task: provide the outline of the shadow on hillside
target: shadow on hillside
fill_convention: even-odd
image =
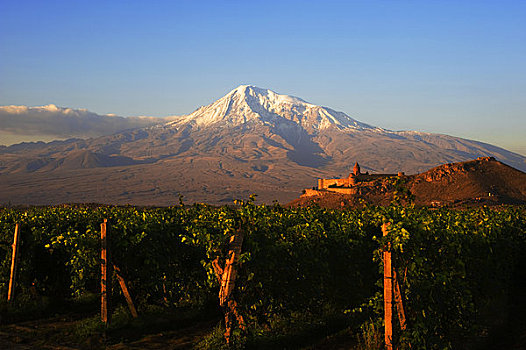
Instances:
[[[282,117],[277,117],[282,119],[272,131],[282,137],[293,149],[287,152],[287,157],[292,161],[301,166],[311,167],[316,168],[325,166],[332,158],[324,155],[324,151],[318,144],[313,141],[311,136],[299,125]]]

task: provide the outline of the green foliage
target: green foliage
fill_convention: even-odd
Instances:
[[[408,182],[408,178],[403,176],[404,177],[396,177],[391,179],[390,181],[394,189],[394,192],[392,202],[393,205],[408,205],[414,202],[415,197],[407,187]]]
[[[515,267],[519,264],[520,251],[525,248],[526,226],[524,208],[516,208],[457,210],[390,207],[384,209],[383,220],[391,223],[389,235],[380,239],[380,246],[376,253],[378,261],[382,248],[390,244],[393,255],[393,264],[397,269],[406,308],[409,327],[398,339],[401,345],[406,344],[423,348],[456,348],[463,339],[480,331],[481,327],[479,315],[492,307],[493,304],[507,295]],[[376,305],[376,312],[380,311],[381,295],[376,295],[371,304]]]
[[[329,310],[336,315],[344,315],[356,325],[363,324],[363,342],[378,345],[378,331],[382,326],[383,308],[381,251],[389,244],[393,253],[393,264],[397,269],[408,321],[408,330],[397,334],[396,340],[402,349],[409,344],[414,348],[453,348],[468,335],[476,334],[483,326],[479,315],[492,308],[493,303],[506,297],[514,270],[525,247],[526,208],[514,208],[459,210],[434,210],[410,207],[365,208],[358,210],[331,210],[315,207],[286,209],[278,205],[270,206],[256,205],[252,199],[232,207],[214,207],[202,204],[164,208],[108,207],[54,207],[19,209],[0,208],[0,293],[6,296],[14,228],[16,221],[22,224],[18,296],[29,304],[33,295],[56,299],[77,297],[98,292],[100,273],[100,222],[108,218],[113,262],[120,268],[139,307],[152,304],[167,307],[201,308],[217,300],[219,286],[211,262],[218,257],[225,262],[230,237],[241,228],[244,233],[243,248],[238,267],[235,296],[240,310],[248,324],[251,339],[274,329],[283,328],[276,323],[298,314],[319,315]],[[220,348],[220,330],[204,344]],[[380,227],[385,222],[391,223],[389,234],[383,238]],[[237,346],[242,347],[246,340],[242,334],[235,334]],[[410,200],[410,195],[401,191],[400,200]]]

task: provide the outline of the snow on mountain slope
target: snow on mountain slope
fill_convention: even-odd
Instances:
[[[211,104],[200,108],[188,115],[177,117],[157,125],[117,132],[113,134],[92,139],[23,144],[0,148],[0,203],[37,204],[72,202],[124,203],[147,205],[172,205],[181,192],[189,202],[197,201],[220,204],[247,197],[256,192],[261,200],[269,203],[276,199],[286,203],[299,195],[302,189],[316,185],[316,178],[330,178],[347,176],[354,162],[359,161],[364,171],[386,173],[405,172],[409,174],[425,171],[440,164],[464,161],[480,157],[493,156],[499,160],[520,170],[526,170],[526,157],[492,145],[445,135],[407,131],[391,131],[362,123],[341,112],[306,102],[302,99],[243,84]]]
[[[279,94],[271,90],[264,89],[249,85],[241,85],[228,93],[223,97],[209,105],[201,107],[192,113],[171,123],[173,125],[180,125],[184,123],[191,123],[197,127],[217,126],[230,127],[243,124],[258,123],[278,127],[282,124],[289,122],[293,122],[310,132],[316,132],[331,127],[335,127],[341,130],[350,129],[359,130],[374,129],[374,127],[358,121],[348,116],[344,113],[335,111],[331,109],[311,104],[299,98],[287,95]]]
[[[350,156],[360,159],[367,159],[372,171],[396,171],[400,169],[411,172],[427,170],[429,166],[446,162],[462,161],[479,157],[494,156],[501,160],[521,169],[526,169],[524,157],[491,145],[444,135],[412,131],[392,131],[360,122],[342,112],[309,103],[302,99],[249,85],[241,85],[211,104],[200,108],[188,115],[181,117],[165,126],[187,131],[193,138],[194,150],[207,142],[195,142],[202,133],[206,134],[209,128],[214,128],[214,141],[217,146],[222,145],[220,149],[234,151],[229,135],[237,135],[238,140],[259,135],[271,135],[280,145],[282,149],[287,149],[289,157],[300,165],[308,165],[318,168],[324,164],[339,168],[336,164],[345,164],[346,158]],[[243,131],[240,136],[233,129],[243,127]]]

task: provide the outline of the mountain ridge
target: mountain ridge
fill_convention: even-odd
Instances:
[[[342,112],[338,112],[328,108],[309,103],[302,99],[297,97],[277,93],[269,89],[265,89],[250,85],[240,85],[216,101],[174,121],[170,123],[176,125],[182,123],[194,122],[197,126],[207,126],[222,123],[226,126],[233,126],[246,123],[255,120],[271,124],[281,117],[313,130],[326,128],[332,125],[341,128],[374,128],[366,124],[359,122]]]
[[[0,203],[39,204],[54,204],[64,202],[93,202],[117,204],[170,205],[182,194],[190,201],[198,201],[216,204],[227,204],[256,192],[262,202],[287,202],[298,196],[302,189],[314,185],[316,178],[332,178],[344,176],[355,161],[359,161],[365,170],[372,172],[391,173],[401,171],[411,174],[421,172],[443,163],[452,163],[482,157],[492,156],[518,169],[526,170],[526,157],[492,145],[446,135],[408,131],[391,131],[360,122],[342,112],[308,103],[301,99],[243,84],[216,101],[165,123],[127,130],[96,138],[80,140],[76,139],[42,144],[20,144],[0,149]]]

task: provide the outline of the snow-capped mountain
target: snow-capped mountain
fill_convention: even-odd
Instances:
[[[374,128],[350,117],[344,113],[335,111],[331,109],[311,104],[297,97],[280,94],[270,90],[248,85],[241,85],[210,105],[201,107],[192,113],[171,123],[178,126],[182,123],[191,123],[199,127],[214,126],[230,127],[250,123],[277,126],[291,121],[306,130],[315,131],[326,129],[330,127],[335,127],[341,130],[350,129],[361,130]]]
[[[303,188],[315,186],[317,177],[329,178],[347,176],[354,162],[358,161],[364,171],[386,173],[404,172],[409,173],[423,172],[437,165],[491,156],[518,169],[526,171],[526,158],[498,147],[483,143],[445,135],[407,131],[392,131],[362,123],[341,112],[308,103],[302,99],[243,84],[218,100],[185,116],[173,117],[166,123],[115,133],[111,135],[85,140],[56,141],[51,143],[22,144],[0,148],[0,203],[41,204],[68,202],[88,202],[169,205],[177,202],[178,194],[183,194],[187,200],[214,203],[230,203],[235,199],[243,199],[256,192],[262,201],[269,202],[276,199],[284,203],[297,197]]]

